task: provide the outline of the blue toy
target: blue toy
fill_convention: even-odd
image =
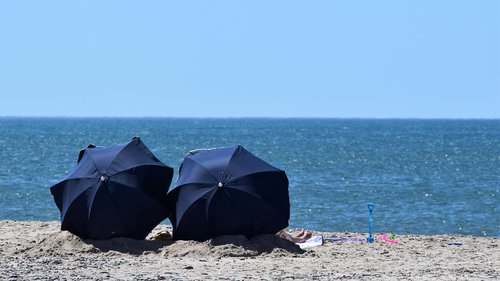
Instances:
[[[370,203],[368,203],[369,217],[369,237],[367,237],[367,242],[372,243],[374,242],[374,239],[372,235],[372,215],[374,204]]]

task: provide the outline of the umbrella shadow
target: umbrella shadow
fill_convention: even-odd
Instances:
[[[297,245],[289,241],[272,234],[259,235],[251,238],[248,238],[243,235],[229,235],[216,237],[203,242],[195,241],[169,240],[169,233],[165,232],[156,233],[148,239],[143,240],[121,237],[103,240],[83,239],[67,231],[59,231],[49,235],[39,242],[32,246],[25,249],[19,250],[15,253],[32,255],[36,256],[43,255],[55,256],[81,254],[116,252],[138,256],[150,253],[173,257],[188,256],[204,257],[208,256],[219,257],[250,257],[265,254],[281,255],[298,254],[302,254],[306,252]]]
[[[243,254],[244,256],[249,255],[253,256],[254,255],[269,254],[275,252],[280,252],[298,254],[302,254],[306,252],[297,245],[285,239],[280,238],[275,235],[269,234],[263,234],[265,235],[260,235],[250,238],[240,235],[220,236],[212,239],[208,242],[213,246],[222,246],[230,244],[244,249],[246,254]],[[242,254],[234,253],[236,255],[240,255]]]
[[[83,241],[86,243],[91,245],[97,249],[102,252],[106,252],[113,251],[134,255],[141,255],[148,252],[159,253],[161,248],[168,246],[174,243],[174,241],[168,240],[137,240],[129,238],[112,238],[114,239],[102,240],[93,240],[89,239]]]

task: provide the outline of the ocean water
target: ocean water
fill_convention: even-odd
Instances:
[[[331,119],[255,119],[125,118],[0,118],[0,219],[29,220],[59,220],[59,212],[49,191],[50,186],[63,179],[75,164],[79,150],[91,143],[102,146],[109,146],[128,142],[135,135],[140,136],[144,142],[161,161],[176,169],[171,187],[175,185],[177,170],[185,154],[192,149],[228,146],[240,144],[259,157],[286,171],[289,178],[291,207],[290,227],[332,231],[368,232],[368,203],[374,203],[373,224],[374,232],[390,232],[398,234],[456,234],[500,237],[500,120],[425,120]]]

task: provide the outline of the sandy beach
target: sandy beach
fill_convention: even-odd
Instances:
[[[312,232],[327,238],[346,238],[334,241],[325,240],[323,245],[302,249],[297,245],[272,235],[264,235],[249,239],[242,236],[225,236],[203,242],[158,240],[159,234],[172,230],[166,225],[160,225],[153,230],[146,240],[140,241],[122,238],[101,241],[83,240],[68,232],[59,230],[60,222],[20,221],[0,220],[0,280],[208,280],[500,280],[500,251],[497,238],[439,235],[433,236],[395,235],[396,245],[377,238],[374,243],[360,242],[350,238],[366,238],[366,233]]]

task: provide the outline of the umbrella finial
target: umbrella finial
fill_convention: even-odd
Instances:
[[[219,182],[218,185],[218,187],[223,187],[223,183],[221,182]]]

